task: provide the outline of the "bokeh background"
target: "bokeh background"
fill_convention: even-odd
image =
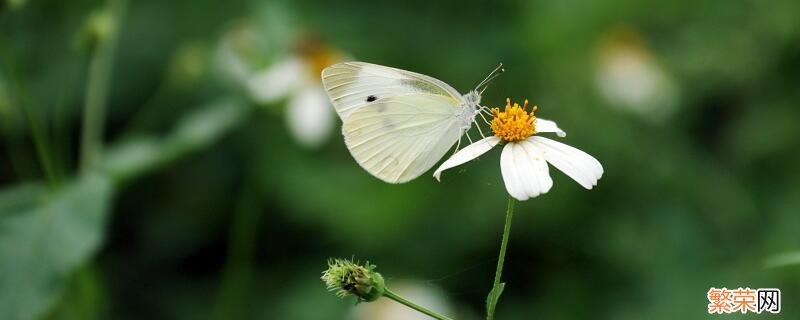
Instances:
[[[800,2],[683,0],[651,2],[631,1],[309,1],[7,0],[0,2],[0,184],[0,319],[425,319],[387,301],[358,305],[327,293],[319,277],[328,257],[350,257],[375,263],[391,288],[458,319],[480,319],[492,279],[502,228],[506,197],[499,170],[499,150],[445,174],[440,184],[427,174],[407,184],[388,185],[368,175],[351,159],[338,132],[340,123],[320,94],[318,69],[341,59],[355,59],[412,70],[439,78],[465,93],[500,61],[508,69],[485,93],[483,102],[491,106],[527,98],[539,106],[539,116],[556,120],[569,135],[561,140],[597,157],[606,170],[596,189],[587,191],[553,168],[554,188],[547,194],[517,205],[504,277],[508,284],[498,307],[497,319],[706,319],[709,287],[782,289],[782,313],[747,318],[798,319],[800,309]],[[719,318],[746,318],[739,313]]]

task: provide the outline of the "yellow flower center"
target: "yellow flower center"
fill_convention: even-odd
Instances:
[[[320,74],[323,69],[342,60],[342,54],[337,50],[313,38],[309,38],[299,43],[298,48],[299,53],[310,66],[310,70],[312,73],[313,78],[319,79]]]
[[[512,105],[510,100],[507,97],[505,109],[501,112],[499,108],[492,108],[491,111],[494,116],[491,122],[491,128],[496,136],[507,142],[521,141],[536,133],[534,123],[536,118],[535,114],[537,107],[533,106],[530,112],[525,111],[528,106],[528,100],[525,100],[524,104],[521,108],[516,102]]]

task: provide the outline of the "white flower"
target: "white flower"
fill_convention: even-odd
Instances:
[[[671,77],[658,62],[657,58],[648,48],[636,30],[629,28],[615,28],[606,34],[601,42],[598,56],[595,80],[598,90],[609,103],[610,107],[632,112],[651,120],[659,121],[672,114],[679,101],[679,92]]]
[[[319,79],[319,73],[302,57],[290,57],[285,60],[276,63],[272,66],[251,76],[245,84],[252,98],[257,102],[263,104],[272,103],[284,98],[288,98],[285,115],[289,130],[293,137],[302,145],[309,148],[315,148],[321,145],[328,137],[332,131],[335,121],[335,115],[333,109]]]
[[[333,129],[336,117],[321,83],[320,75],[323,68],[340,60],[341,56],[337,51],[313,40],[301,40],[298,49],[291,54],[283,55],[265,68],[254,67],[258,64],[248,60],[247,56],[259,56],[249,51],[259,51],[252,48],[252,41],[257,41],[259,32],[246,27],[241,30],[233,30],[222,42],[217,54],[220,65],[225,73],[236,82],[242,85],[250,97],[257,103],[265,105],[275,103],[287,98],[285,114],[288,130],[298,143],[307,148],[316,148],[326,141]]]
[[[536,106],[529,113],[525,110],[528,104],[527,99],[521,108],[516,102],[512,105],[508,98],[505,110],[501,112],[497,107],[492,109],[493,118],[491,126],[495,136],[487,137],[460,150],[442,164],[433,174],[438,181],[442,171],[460,165],[478,157],[502,142],[505,143],[500,159],[502,176],[508,193],[518,200],[523,201],[548,192],[552,186],[553,182],[549,174],[548,162],[587,189],[592,189],[603,174],[603,168],[595,158],[580,150],[553,140],[535,135],[536,133],[551,132],[561,137],[566,135],[555,122],[535,117]]]

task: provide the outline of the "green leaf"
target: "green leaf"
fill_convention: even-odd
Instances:
[[[505,283],[500,283],[495,286],[491,290],[486,299],[486,303],[487,313],[490,317],[494,315],[494,312],[498,301],[504,289]]]
[[[103,170],[114,182],[127,181],[154,170],[175,160],[185,156],[189,153],[204,149],[235,128],[245,120],[248,109],[246,104],[233,98],[221,98],[199,108],[186,116],[178,122],[172,132],[166,136],[160,137],[153,135],[139,135],[129,137],[120,142],[108,147],[104,156]]]
[[[64,289],[60,300],[57,305],[48,312],[45,318],[49,320],[72,320],[101,319],[103,313],[106,309],[107,304],[106,293],[99,272],[92,268],[92,263],[87,263],[88,266],[78,268],[73,274]]]
[[[0,192],[0,218],[7,213],[22,211],[26,210],[35,205],[40,198],[44,196],[46,191],[46,185],[39,183],[24,183]]]
[[[800,265],[800,251],[793,251],[774,255],[766,259],[764,265],[765,268],[775,268],[780,267],[795,266]]]
[[[0,192],[0,226],[0,319],[15,320],[35,319],[41,317],[58,299],[74,270],[82,265],[93,255],[100,245],[112,191],[111,185],[105,177],[91,174],[76,179],[58,189],[50,191],[42,187],[21,186]],[[10,195],[25,195],[16,198]]]

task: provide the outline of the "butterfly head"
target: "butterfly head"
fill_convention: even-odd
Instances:
[[[462,96],[466,105],[472,107],[478,107],[480,106],[481,98],[481,93],[476,90],[472,90]]]
[[[469,129],[475,118],[479,114],[481,109],[486,107],[480,105],[482,94],[488,86],[489,83],[505,71],[501,62],[492,72],[478,84],[474,90],[470,91],[462,96],[466,107],[461,116],[464,129]]]

